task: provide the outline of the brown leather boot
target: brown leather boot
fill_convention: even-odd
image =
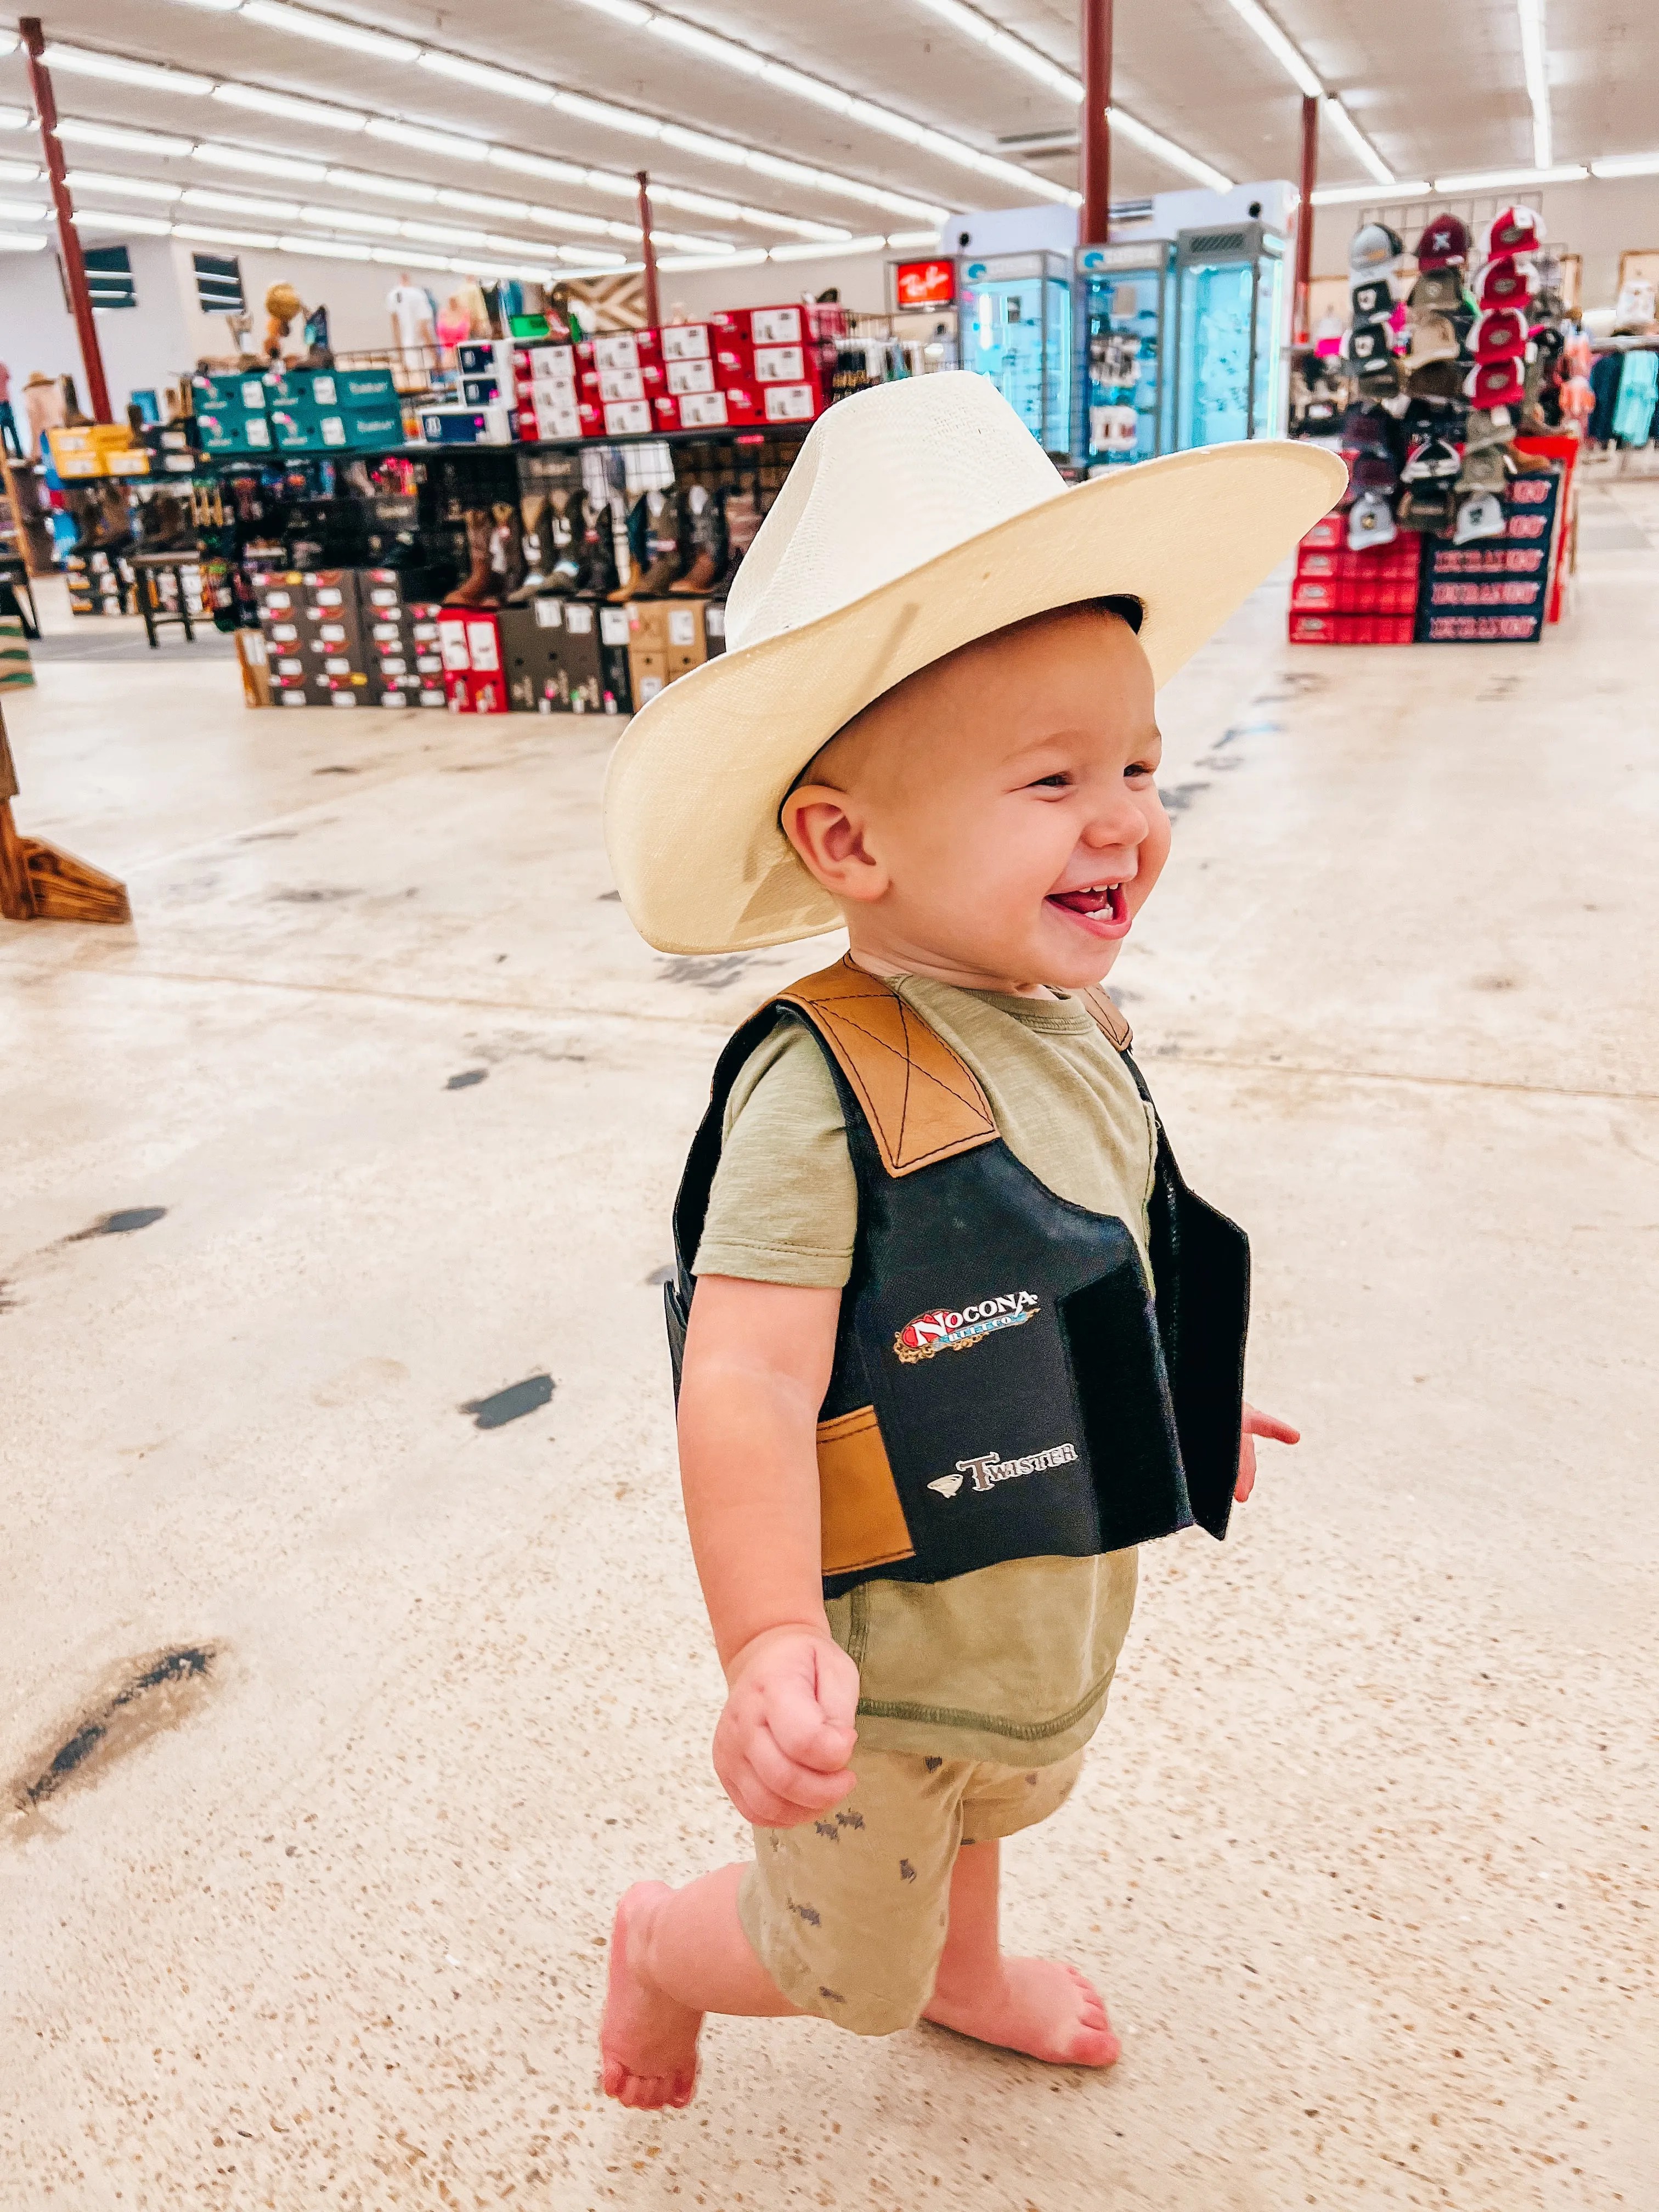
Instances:
[[[522,548],[527,570],[512,596],[512,603],[520,604],[538,597],[548,586],[547,568],[550,564],[544,559],[542,526],[550,503],[545,494],[526,494],[521,500]]]
[[[466,509],[465,518],[471,567],[469,574],[461,585],[447,595],[443,604],[449,605],[480,606],[496,603],[490,562],[492,524],[489,509]]]

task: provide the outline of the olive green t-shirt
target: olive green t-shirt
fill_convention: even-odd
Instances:
[[[860,1668],[860,1741],[870,1747],[1041,1765],[1060,1759],[1086,1741],[1099,1722],[1133,1604],[1137,1555],[1131,1550],[1083,1559],[1054,1557],[1006,1562],[934,1585],[872,1579],[829,1604],[830,1631]],[[1010,997],[901,975],[887,979],[976,1073],[1009,1150],[1058,1197],[1125,1221],[1146,1262],[1156,1127],[1125,1063],[1078,1000]],[[841,1288],[848,1279],[857,1226],[857,1191],[837,1091],[822,1048],[807,1030],[789,1023],[755,1049],[735,1082],[726,1109],[722,1147],[696,1260],[696,1273],[796,1285]]]

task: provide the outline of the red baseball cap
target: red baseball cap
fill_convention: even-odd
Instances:
[[[1511,358],[1478,362],[1465,381],[1465,393],[1475,408],[1484,410],[1521,405],[1524,399],[1524,383],[1520,361]]]
[[[1522,360],[1525,356],[1528,337],[1525,317],[1518,307],[1511,307],[1489,310],[1480,314],[1474,325],[1468,346],[1476,363]]]
[[[1491,257],[1529,253],[1536,250],[1542,241],[1545,229],[1540,218],[1534,210],[1520,206],[1510,206],[1500,211],[1487,227],[1483,238],[1484,251]]]
[[[1425,229],[1416,253],[1419,270],[1430,270],[1465,264],[1468,257],[1470,240],[1468,227],[1454,215],[1445,214],[1436,216]]]
[[[1503,256],[1488,261],[1476,276],[1476,295],[1479,305],[1484,309],[1514,307],[1523,311],[1534,295],[1533,267],[1510,256]]]

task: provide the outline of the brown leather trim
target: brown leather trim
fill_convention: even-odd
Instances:
[[[860,1100],[887,1173],[898,1177],[950,1156],[994,1141],[999,1133],[984,1091],[968,1066],[889,985],[845,959],[776,994],[778,1001],[796,1008],[811,1021]]]
[[[817,1425],[821,1512],[822,1570],[825,1577],[858,1571],[915,1557],[915,1550],[873,1406],[870,1405]]]
[[[1091,987],[1079,994],[1081,1001],[1107,1040],[1119,1051],[1127,1051],[1133,1041],[1130,1024],[1100,985]]]

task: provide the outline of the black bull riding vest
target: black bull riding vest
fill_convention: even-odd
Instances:
[[[730,1090],[750,1054],[781,1019],[803,1023],[824,1050],[840,1096],[858,1191],[858,1226],[850,1276],[842,1298],[833,1371],[817,1428],[825,1598],[874,1577],[935,1583],[1018,1558],[1095,1555],[1198,1525],[1224,1536],[1237,1467],[1249,1290],[1249,1244],[1243,1232],[1187,1189],[1159,1124],[1149,1237],[1155,1300],[1127,1224],[1058,1198],[1012,1154],[972,1070],[890,987],[845,961],[784,990],[735,1033],[716,1066],[711,1103],[690,1153],[675,1211],[676,1274],[665,1288],[677,1390],[697,1256]],[[1082,1000],[1152,1103],[1128,1049],[1128,1026],[1102,992]]]

